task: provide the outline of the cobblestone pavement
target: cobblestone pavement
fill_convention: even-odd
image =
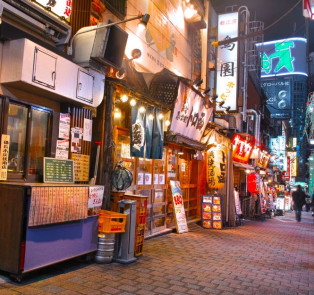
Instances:
[[[260,221],[244,221],[242,226],[220,231],[202,229],[198,224],[189,224],[189,233],[181,234],[172,233],[150,239],[145,241],[145,254],[134,263],[127,265],[123,265],[116,263],[107,264],[81,263],[72,261],[42,270],[30,277],[26,277],[21,284],[11,282],[5,274],[0,274],[0,294],[61,294],[65,295],[80,294],[143,294],[267,294],[314,294],[314,223],[310,212],[303,212],[303,218],[301,223],[295,222],[293,213],[288,213],[284,216]]]

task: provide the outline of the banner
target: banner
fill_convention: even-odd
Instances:
[[[185,212],[183,199],[179,181],[172,181],[171,179],[170,183],[172,194],[173,208],[173,212],[175,219],[177,232],[180,233],[188,232],[188,230]]]
[[[138,112],[138,106],[134,106],[132,107],[131,116],[131,124],[130,131],[131,137],[130,135],[131,145],[131,156],[134,157],[139,157],[143,158],[144,157],[145,137],[145,115]]]
[[[213,110],[212,108],[207,108],[204,100],[202,96],[201,96],[189,86],[185,85],[182,81],[180,83],[178,91],[178,96],[176,101],[171,124],[170,131],[180,134],[196,141],[200,141],[210,117]]]
[[[237,41],[225,44],[217,47],[217,73],[216,91],[219,95],[219,99],[224,102],[224,107],[230,107],[231,111],[237,111],[237,87],[238,65],[238,42]],[[221,41],[230,39],[238,36],[239,16],[238,12],[234,12],[232,13],[222,14],[218,16],[218,40]],[[217,105],[216,110],[219,111],[224,110]]]

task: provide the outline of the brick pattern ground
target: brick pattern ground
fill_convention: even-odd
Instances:
[[[183,234],[177,234],[173,233],[153,238],[145,241],[145,254],[132,264],[124,265],[116,263],[102,264],[70,262],[45,269],[27,278],[20,284],[11,282],[4,274],[0,274],[0,294],[58,294],[63,295],[86,294],[90,295],[105,294],[139,294],[143,295],[164,294],[262,294],[303,294],[314,295],[314,222],[309,212],[303,214],[303,219],[301,223],[297,223],[292,214],[263,221],[244,221],[243,225],[235,228],[219,231],[202,229],[198,224],[189,224],[189,233]]]

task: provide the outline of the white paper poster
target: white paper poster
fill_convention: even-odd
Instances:
[[[92,136],[92,120],[85,118],[84,117],[84,122],[83,139],[85,141],[89,141],[90,143]]]
[[[61,140],[57,140],[56,151],[56,156],[54,156],[58,159],[68,159],[69,151],[69,139],[63,139]]]
[[[163,174],[159,174],[159,184],[165,184],[165,175]]]
[[[81,143],[83,135],[83,129],[79,127],[75,127],[71,129],[71,152],[77,153],[81,153]]]
[[[152,174],[150,173],[145,173],[145,185],[151,185],[152,183]]]
[[[60,113],[59,128],[59,133],[58,138],[65,139],[69,139],[70,131],[70,114],[68,113]]]
[[[137,182],[138,185],[143,185],[144,183],[144,173],[138,173],[138,177]]]
[[[154,183],[155,185],[159,183],[158,180],[158,174],[154,174]]]
[[[237,215],[241,215],[242,214],[241,205],[239,197],[239,192],[235,190],[234,191],[234,197],[235,201],[236,213]]]
[[[104,187],[102,186],[93,186],[89,187],[88,206],[88,216],[91,216],[98,215],[102,205],[104,192]]]

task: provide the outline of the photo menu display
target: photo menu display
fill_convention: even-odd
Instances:
[[[222,229],[222,197],[220,196],[211,196],[206,195],[202,196],[202,226],[205,228]]]

